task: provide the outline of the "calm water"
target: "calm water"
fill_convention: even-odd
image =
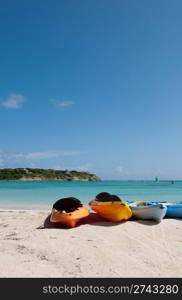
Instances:
[[[125,201],[129,200],[140,201],[159,201],[182,202],[182,181],[177,181],[173,184],[169,181],[151,182],[153,181],[114,181],[92,182],[27,182],[11,181],[13,182],[0,181],[0,208],[50,208],[55,201],[63,197],[74,196],[78,198],[85,203],[92,199],[97,194],[104,191],[118,195]]]

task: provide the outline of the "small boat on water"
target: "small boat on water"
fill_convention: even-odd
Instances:
[[[164,217],[165,217],[167,209],[167,206],[161,203],[156,204],[152,204],[145,202],[135,202],[130,204],[130,207],[132,211],[134,217],[135,217],[138,219],[150,220],[154,220],[158,222],[161,222]]]
[[[157,176],[155,178],[155,182],[159,182],[159,180]]]

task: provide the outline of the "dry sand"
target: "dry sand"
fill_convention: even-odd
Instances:
[[[174,219],[164,219],[159,225],[152,221],[130,221],[118,224],[109,223],[94,213],[80,223],[77,227],[70,229],[61,226],[57,228],[49,222],[49,211],[23,210],[0,210],[0,277],[182,277],[182,221]]]

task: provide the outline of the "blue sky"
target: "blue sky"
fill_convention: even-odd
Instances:
[[[182,140],[181,136],[182,120],[182,35],[181,0],[157,0],[150,1],[142,0],[43,0],[39,1],[1,0],[0,13],[0,167],[36,167],[87,170],[95,173],[106,179],[153,179],[155,175],[165,179],[182,179]]]

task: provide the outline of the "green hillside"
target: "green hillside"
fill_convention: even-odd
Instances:
[[[0,180],[14,180],[29,181],[33,180],[42,181],[53,181],[60,181],[101,181],[101,179],[97,176],[88,172],[80,172],[75,170],[71,171],[65,170],[41,169],[37,168],[16,168],[14,169],[10,168],[6,168],[4,169],[0,169]]]

